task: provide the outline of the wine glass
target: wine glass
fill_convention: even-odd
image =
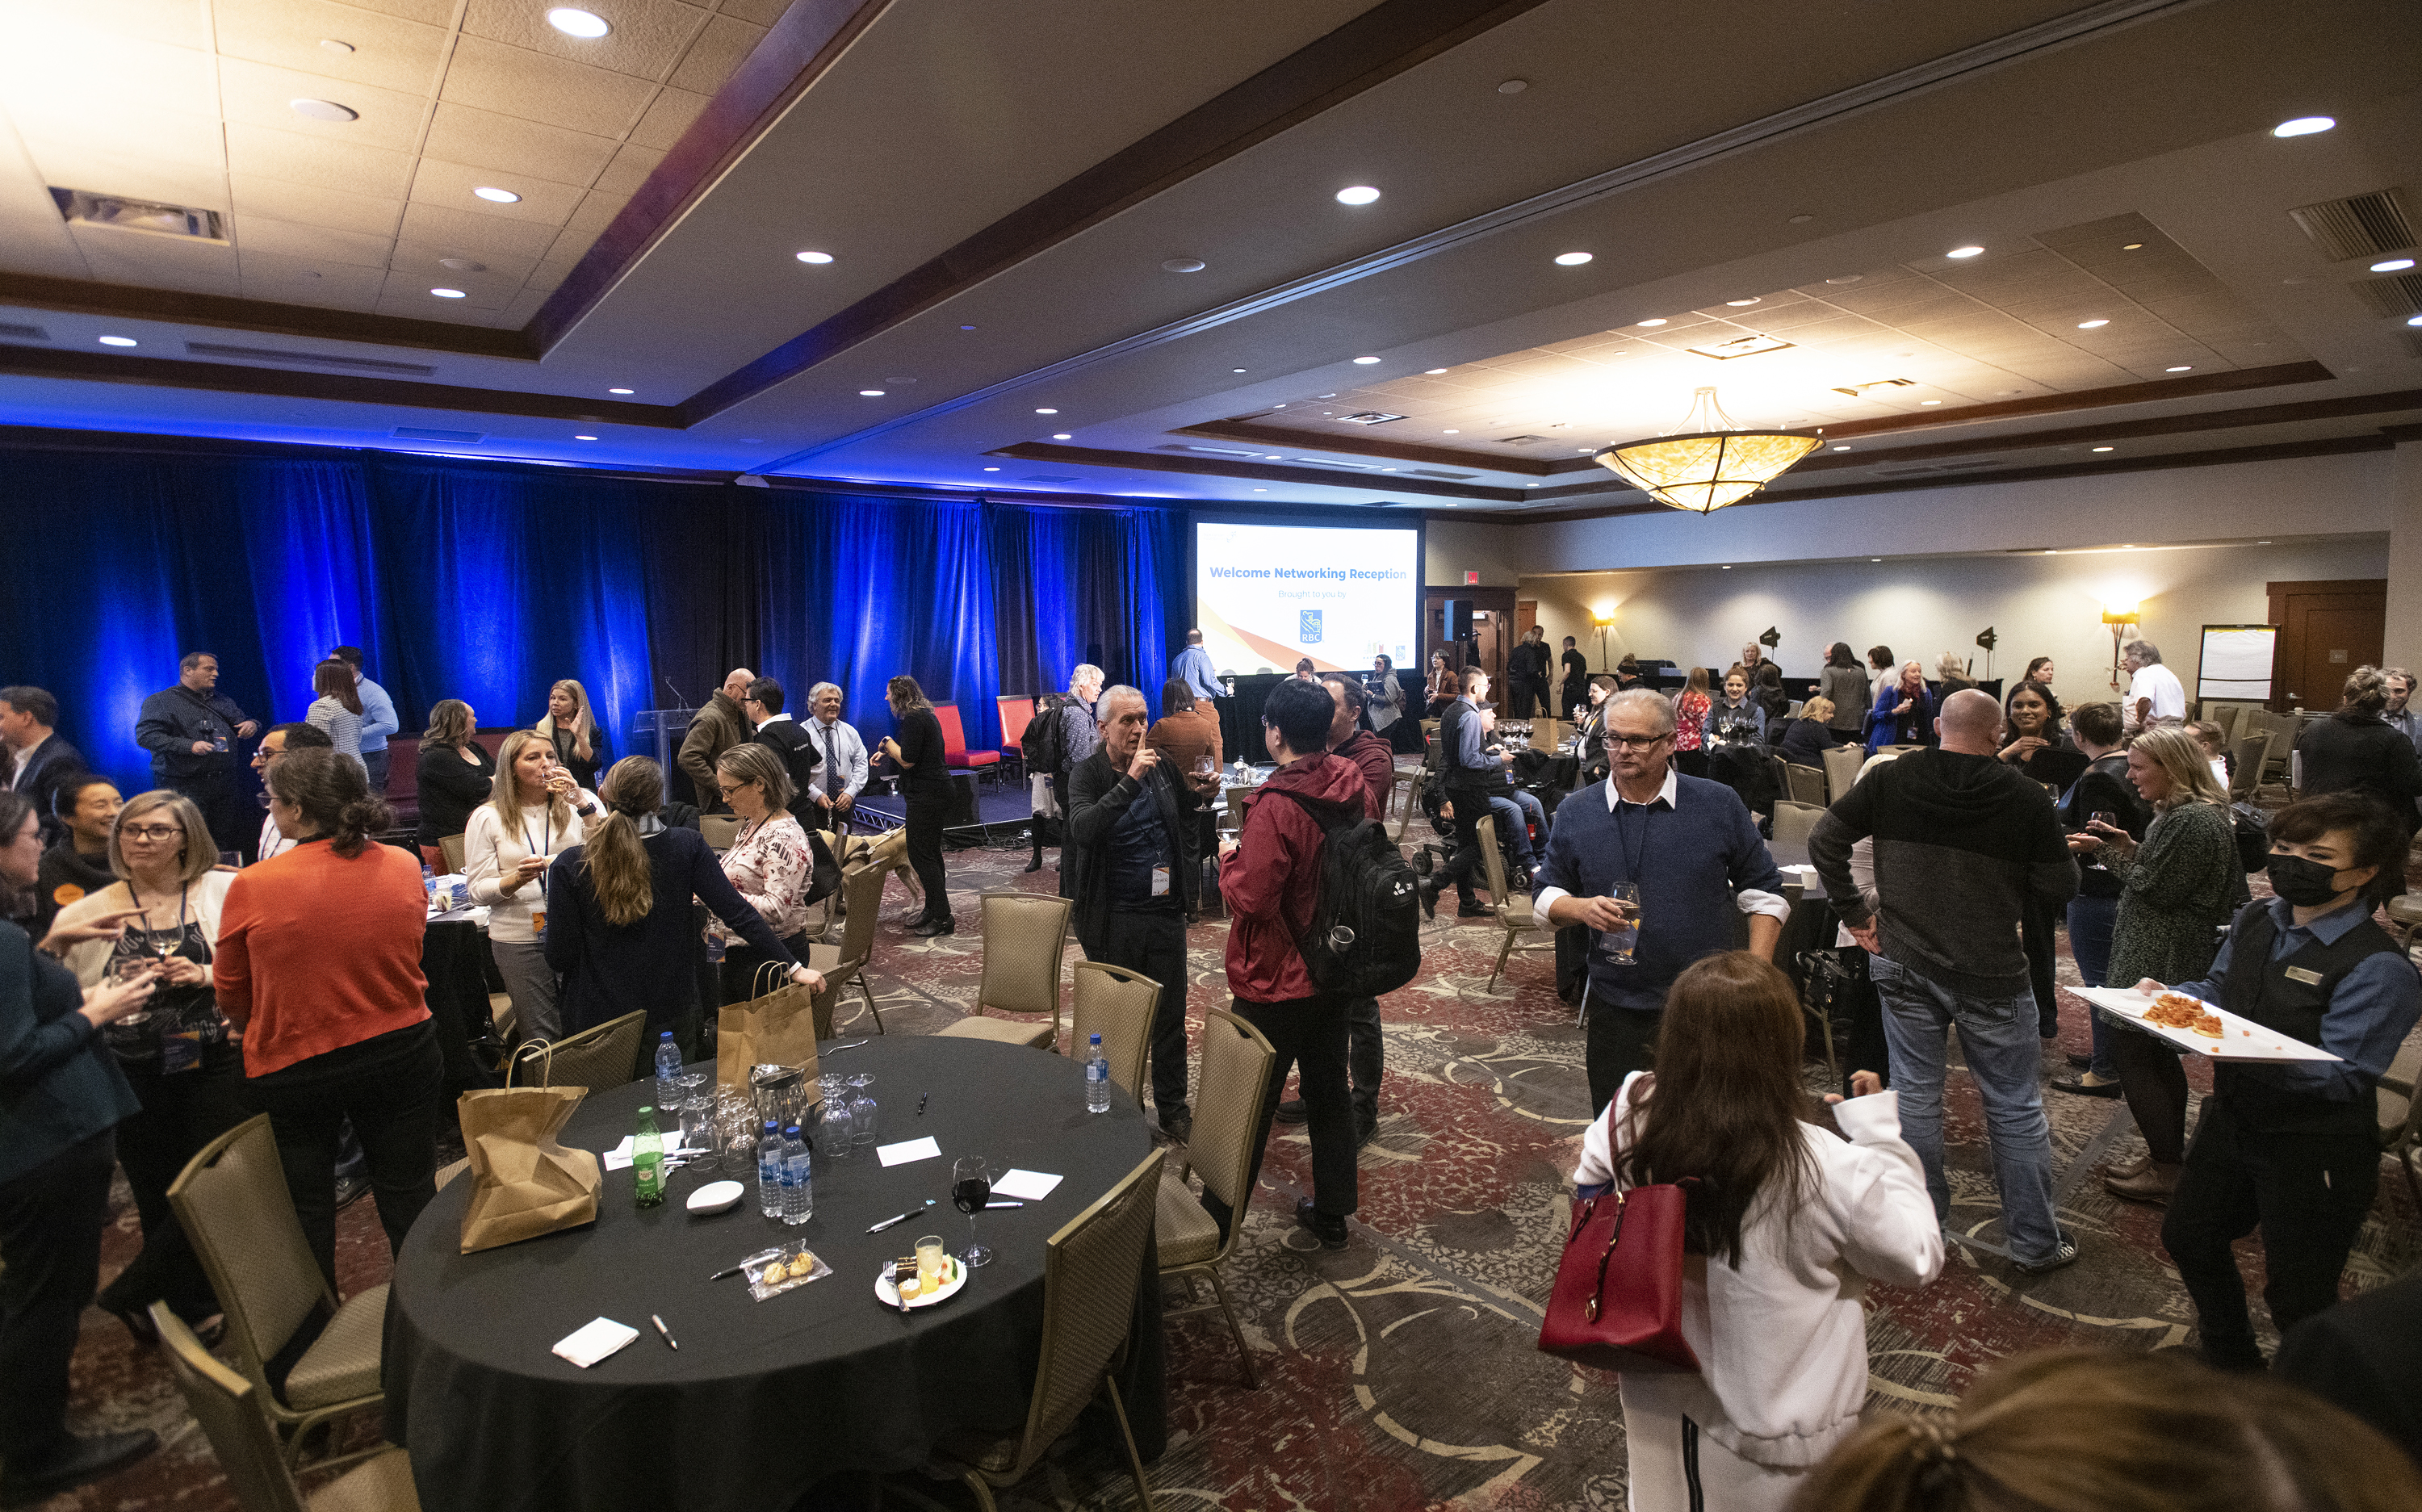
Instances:
[[[855,1091],[849,1101],[851,1118],[849,1139],[852,1145],[871,1145],[876,1139],[878,1106],[870,1090],[875,1079],[871,1073],[860,1072],[847,1077],[847,1085]]]
[[[970,1240],[961,1258],[970,1269],[987,1264],[994,1253],[976,1240],[976,1215],[983,1210],[990,1197],[994,1170],[983,1157],[967,1157],[954,1160],[951,1191],[953,1205],[969,1218]]]
[[[122,985],[139,982],[154,974],[159,968],[156,959],[147,953],[128,953],[119,956],[111,966],[112,979]],[[130,1028],[148,1021],[151,1012],[147,1008],[139,1008],[121,1016],[118,1022]]]

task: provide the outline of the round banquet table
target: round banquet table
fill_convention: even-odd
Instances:
[[[1151,1140],[1139,1104],[1114,1086],[1109,1113],[1086,1113],[1081,1063],[1047,1051],[954,1038],[900,1035],[826,1056],[821,1071],[873,1074],[881,1111],[877,1145],[933,1136],[940,1157],[883,1168],[869,1146],[814,1163],[815,1218],[796,1228],[759,1215],[753,1173],[739,1207],[704,1219],[685,1211],[688,1193],[723,1173],[689,1166],[672,1174],[661,1207],[636,1208],[632,1170],[605,1172],[596,1223],[466,1255],[458,1252],[470,1177],[453,1180],[420,1215],[396,1261],[383,1357],[387,1439],[407,1448],[423,1506],[781,1512],[814,1480],[851,1467],[893,1473],[928,1462],[936,1445],[962,1432],[1014,1434],[1025,1422],[1040,1346],[1046,1239],[1145,1158]],[[969,1155],[1064,1178],[1043,1202],[981,1214],[978,1230],[996,1254],[954,1297],[904,1317],[874,1296],[876,1272],[927,1233],[964,1250],[968,1223],[948,1202],[952,1160]],[[803,1237],[834,1273],[758,1303],[743,1277],[707,1278],[783,1239]],[[603,1152],[630,1132],[653,1086],[647,1079],[589,1098],[565,1126],[563,1143]],[[1160,1389],[1157,1287],[1140,1285],[1128,1394],[1157,1426]],[[641,1330],[630,1346],[584,1371],[550,1352],[553,1344],[601,1315]],[[865,1229],[930,1197],[937,1205],[878,1235]],[[649,1321],[659,1314],[680,1347],[670,1350]]]

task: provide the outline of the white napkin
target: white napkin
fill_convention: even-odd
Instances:
[[[555,1344],[551,1352],[580,1367],[588,1368],[625,1347],[639,1335],[637,1330],[601,1315]]]
[[[936,1138],[928,1137],[879,1146],[876,1151],[882,1166],[888,1167],[927,1158],[938,1158],[939,1151]]]
[[[1035,1201],[1045,1199],[1064,1179],[1062,1175],[1036,1173],[1021,1169],[1011,1169],[992,1184],[991,1192],[994,1197]]]
[[[635,1135],[626,1135],[617,1147],[601,1154],[601,1163],[605,1171],[618,1171],[629,1168],[634,1162]],[[679,1157],[689,1158],[703,1156],[711,1152],[698,1148],[668,1143],[662,1146],[662,1154],[668,1158]],[[674,1136],[677,1142],[678,1133],[676,1129]]]

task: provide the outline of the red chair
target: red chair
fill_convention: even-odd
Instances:
[[[1014,775],[1023,777],[1023,732],[1033,717],[1033,698],[1028,695],[1000,695],[997,699],[1003,750],[1008,759],[1003,768],[1014,763],[1018,769]]]
[[[973,771],[981,778],[985,768],[997,768],[1003,759],[1000,750],[968,750],[959,713],[954,703],[935,704],[935,711],[942,731],[945,747],[945,765],[952,771]]]

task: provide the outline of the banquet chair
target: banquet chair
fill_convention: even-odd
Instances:
[[[728,850],[735,843],[744,821],[735,814],[700,814],[698,821],[699,828],[712,849],[719,854]]]
[[[214,1452],[244,1512],[417,1512],[418,1505],[406,1450],[386,1443],[376,1447],[365,1461],[306,1498],[278,1450],[275,1435],[258,1400],[259,1387],[209,1353],[165,1302],[154,1302],[150,1309],[173,1378]]]
[[[1071,1051],[1081,1054],[1090,1048],[1090,1034],[1100,1032],[1112,1083],[1142,1102],[1152,1026],[1160,994],[1169,988],[1148,977],[1107,963],[1081,961],[1074,967],[1071,1009]]]
[[[1192,1106],[1194,1122],[1187,1146],[1189,1167],[1202,1173],[1205,1193],[1227,1205],[1233,1216],[1228,1237],[1221,1239],[1216,1221],[1181,1178],[1160,1186],[1154,1227],[1160,1276],[1183,1276],[1191,1295],[1195,1276],[1207,1275],[1237,1347],[1248,1389],[1258,1389],[1257,1371],[1219,1270],[1238,1242],[1250,1192],[1248,1182],[1274,1048],[1255,1027],[1226,1011],[1205,1009],[1199,1089]]]
[[[2232,748],[2232,773],[2230,782],[2230,795],[2233,800],[2246,801],[2251,799],[2259,784],[2264,756],[2267,752],[2270,737],[2266,732],[2235,741]]]
[[[1422,774],[1417,768],[1396,771],[1392,778],[1390,804],[1395,811],[1392,826],[1389,827],[1389,841],[1401,849],[1412,817],[1420,809],[1418,796]]]
[[[980,778],[988,770],[998,777],[1003,755],[999,749],[968,749],[962,720],[955,703],[934,704],[933,709],[943,733],[945,766],[952,772],[970,771]]]
[[[806,964],[825,977],[826,985],[814,998],[815,1032],[819,1039],[833,1037],[835,1006],[842,987],[857,984],[879,1034],[887,1032],[862,970],[871,954],[887,873],[876,867],[862,867],[854,872],[844,872],[841,893],[846,902],[841,940],[838,946],[810,941]]]
[[[438,843],[449,875],[460,875],[464,873],[465,861],[465,835],[457,834],[440,838]]]
[[[1854,744],[1829,749],[1823,755],[1829,801],[1839,801],[1855,783],[1865,760],[1864,752],[1860,746]]]
[[[936,1469],[958,1473],[984,1512],[998,1512],[991,1488],[1017,1485],[1097,1394],[1107,1397],[1119,1425],[1141,1509],[1151,1512],[1149,1485],[1112,1374],[1127,1341],[1147,1243],[1152,1236],[1163,1154],[1156,1150],[1046,1241],[1042,1335],[1035,1384],[1022,1432],[994,1440],[981,1434],[960,1434],[944,1442]]]
[[[285,1435],[284,1463],[295,1464],[312,1429],[381,1403],[382,1330],[389,1288],[384,1282],[340,1302],[319,1268],[296,1214],[267,1114],[257,1114],[197,1151],[168,1189],[169,1203],[204,1268],[225,1315],[225,1336],[268,1422]],[[326,1326],[294,1362],[280,1391],[271,1384],[268,1368],[316,1318]],[[361,1458],[360,1453],[314,1461],[314,1469]]]
[[[1786,764],[1785,772],[1787,779],[1785,793],[1792,801],[1822,807],[1826,806],[1827,775],[1822,769],[1793,764]]]
[[[1772,842],[1777,846],[1788,846],[1804,856],[1810,834],[1828,810],[1820,806],[1786,800],[1777,801],[1774,809]]]
[[[532,1039],[517,1047],[507,1068],[507,1086],[583,1086],[595,1093],[625,1085],[638,1079],[641,1050],[646,1035],[646,1013],[634,1012],[555,1042]],[[535,1065],[536,1080],[519,1080],[521,1072]]]
[[[982,893],[983,971],[975,1010],[937,1032],[945,1036],[975,1038],[1056,1050],[1061,1020],[1060,980],[1069,935],[1072,903],[1061,897],[1000,890]],[[1047,1023],[991,1016],[983,1012],[988,1006],[1012,1014],[1050,1016]]]
[[[2422,1082],[2422,1026],[2410,1032],[2377,1084],[2377,1133],[2383,1153],[2398,1166],[2416,1205],[2422,1205],[2422,1175],[2417,1175],[2416,1161],[2422,1158],[2422,1092],[2416,1089]]]
[[[1001,733],[1001,748],[1004,758],[1004,776],[1013,779],[1021,779],[1026,775],[1023,766],[1023,732],[1033,717],[1033,699],[1031,695],[1007,694],[997,696],[996,700]]]
[[[1535,913],[1532,896],[1510,893],[1502,855],[1499,846],[1494,816],[1480,818],[1476,824],[1490,896],[1489,906],[1505,934],[1486,990],[1492,990],[1497,976],[1502,973],[1517,937],[1524,931],[1546,926]]]

